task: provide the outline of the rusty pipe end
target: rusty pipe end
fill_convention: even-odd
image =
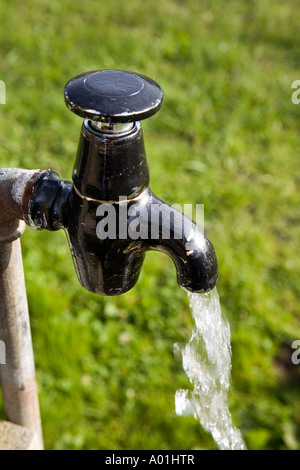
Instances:
[[[19,238],[24,233],[26,225],[28,222],[26,218],[28,201],[33,185],[43,172],[40,170],[32,170],[9,168],[0,168],[0,244],[9,243]]]

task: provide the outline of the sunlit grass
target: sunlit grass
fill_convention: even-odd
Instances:
[[[143,125],[152,189],[169,203],[205,204],[205,227],[217,251],[220,268],[219,291],[223,310],[231,321],[233,362],[230,404],[235,423],[241,429],[249,448],[282,449],[299,447],[300,406],[299,371],[284,354],[284,347],[300,337],[299,304],[300,291],[299,224],[299,107],[291,103],[291,83],[299,77],[299,26],[295,12],[298,7],[296,0],[286,2],[274,1],[271,9],[267,2],[229,1],[210,2],[163,0],[159,2],[123,1],[30,0],[25,2],[13,0],[0,5],[0,79],[6,82],[7,104],[0,106],[0,162],[2,167],[51,168],[70,180],[82,120],[67,111],[63,98],[63,86],[72,76],[88,70],[114,68],[137,71],[158,81],[165,93],[164,104],[160,112]],[[187,339],[192,326],[185,293],[178,288],[173,263],[161,254],[148,254],[139,283],[132,291],[118,298],[101,298],[85,292],[77,280],[64,233],[38,233],[28,229],[22,239],[23,251],[46,447],[52,449],[168,449],[215,448],[213,441],[193,418],[179,418],[174,413],[174,393],[179,388],[188,386],[187,379],[173,353],[173,344]]]

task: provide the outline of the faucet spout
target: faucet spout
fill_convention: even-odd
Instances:
[[[177,271],[177,280],[178,284],[181,288],[190,292],[200,293],[209,291],[216,286],[218,278],[218,264],[216,254],[213,245],[207,236],[196,223],[180,212],[176,211],[164,202],[166,212],[174,213],[174,218],[175,222],[171,229],[170,237],[157,240],[151,240],[150,249],[160,251],[170,256],[174,263]]]
[[[160,199],[149,189],[143,193],[141,198],[130,207],[130,214],[138,214],[138,223],[140,227],[139,233],[143,239],[141,245],[141,251],[149,251],[153,250],[162,252],[170,256],[174,263],[177,271],[177,282],[182,289],[192,292],[205,292],[214,288],[218,279],[218,265],[214,247],[206,235],[197,224],[181,212]],[[137,219],[133,219],[129,224],[128,231],[131,235],[130,224],[137,226]]]
[[[193,230],[193,233],[189,240],[185,239],[175,241],[171,240],[165,240],[160,244],[151,248],[163,252],[170,256],[174,262],[177,272],[177,281],[179,286],[184,290],[195,293],[203,293],[211,290],[216,286],[218,278],[218,265],[214,247],[206,235],[202,232],[200,228],[196,226]]]

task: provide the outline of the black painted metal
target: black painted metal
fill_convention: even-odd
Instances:
[[[139,195],[149,184],[149,174],[141,126],[139,122],[135,123],[132,131],[124,135],[117,135],[102,133],[93,129],[88,120],[84,120],[82,127],[78,149],[72,177],[76,188],[83,196],[99,200],[110,201],[119,201],[119,195],[125,196],[131,199]]]
[[[120,123],[138,121],[149,117],[156,113],[161,106],[163,97],[163,92],[157,83],[151,79],[140,74],[118,70],[102,70],[85,73],[71,79],[67,84],[65,88],[65,101],[70,110],[79,116],[88,118],[97,121],[107,121]]]
[[[104,295],[116,295],[124,293],[133,287],[138,279],[146,251],[154,250],[163,252],[169,255],[173,260],[177,269],[177,276],[178,284],[184,289],[195,292],[208,291],[216,285],[218,275],[217,260],[212,244],[196,224],[155,196],[150,189],[146,189],[137,200],[127,201],[126,208],[120,209],[120,203],[110,204],[108,208],[110,215],[106,213],[101,217],[94,217],[99,207],[99,202],[85,200],[73,191],[71,196],[70,215],[67,229],[77,272],[83,286],[90,291]],[[105,219],[112,221],[115,216],[115,234],[106,235]],[[187,233],[184,233],[184,224],[188,225]],[[169,225],[170,233],[166,233]],[[101,219],[104,224],[101,228]],[[155,217],[161,213],[161,217]],[[99,239],[99,233],[103,239]]]
[[[65,221],[67,216],[66,204],[69,198],[72,187],[72,182],[61,180],[56,172],[49,170],[41,173],[41,175],[33,186],[31,192],[27,208],[26,218],[35,229],[46,229],[50,231],[55,231],[63,228],[67,225]]]
[[[136,284],[147,251],[156,250],[168,254],[176,264],[178,285],[182,288],[194,292],[210,291],[216,284],[218,277],[218,265],[214,249],[210,241],[197,225],[184,215],[156,197],[149,188],[149,175],[140,123],[136,122],[132,128],[123,133],[107,133],[95,128],[87,118],[83,123],[73,175],[73,183],[60,180],[57,174],[50,172],[43,173],[34,186],[29,203],[29,217],[35,227],[51,230],[66,229],[78,277],[82,285],[91,292],[103,295],[118,295],[126,292]],[[100,71],[82,75],[70,81],[66,87],[67,106],[81,116],[96,119],[106,119],[112,122],[124,122],[128,120],[135,121],[138,115],[141,120],[155,113],[161,105],[162,97],[161,89],[151,80],[136,74],[118,71]],[[110,231],[106,226],[110,219]]]

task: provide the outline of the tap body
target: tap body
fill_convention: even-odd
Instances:
[[[125,293],[135,285],[138,279],[146,252],[153,250],[160,251],[172,257],[177,270],[177,281],[181,288],[193,292],[204,292],[213,288],[216,284],[218,276],[218,267],[215,251],[209,239],[192,220],[154,195],[149,186],[149,174],[141,125],[137,121],[131,129],[119,134],[103,132],[95,128],[90,120],[86,119],[83,123],[72,177],[73,182],[59,180],[58,174],[51,172],[44,172],[34,186],[28,206],[27,220],[34,228],[53,230],[64,228],[68,237],[78,277],[82,285],[91,292],[102,295],[117,295]]]

